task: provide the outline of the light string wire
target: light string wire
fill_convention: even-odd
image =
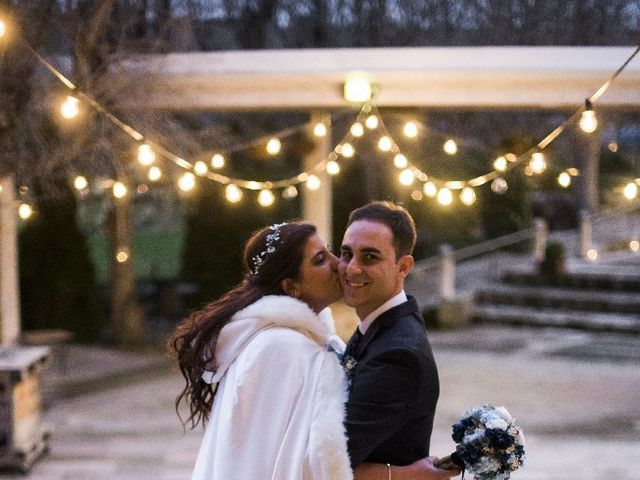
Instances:
[[[90,96],[82,92],[63,74],[31,47],[25,39],[18,36],[30,54],[79,98],[104,115],[116,126],[138,142],[144,141],[164,157],[185,170],[193,170],[194,165],[156,142],[149,139],[132,127],[118,118]],[[508,172],[521,164],[537,151],[543,150],[557,138],[586,109],[582,105],[575,113],[536,144],[507,165],[503,171],[494,169],[486,174],[464,180],[445,180],[430,176],[410,161],[407,166],[413,171],[415,177],[423,181],[431,181],[435,184],[454,190],[458,190],[468,186],[474,187],[482,185]],[[340,145],[353,141],[354,135],[348,131],[331,153],[307,170],[289,178],[272,181],[258,181],[231,177],[207,170],[206,177],[224,185],[233,184],[246,189],[254,190],[280,188],[306,182],[312,173],[322,171],[328,162],[337,159]],[[263,136],[243,144],[237,144],[227,149],[223,149],[218,153],[232,153],[262,144],[266,138],[285,138],[308,127],[311,121],[301,126],[295,126],[273,134]],[[586,101],[593,103],[600,98],[640,51],[640,44],[618,69]],[[379,118],[382,129],[391,141],[391,152],[401,153],[397,144],[383,122],[378,108],[372,100],[363,105],[357,117],[356,122],[371,111]]]

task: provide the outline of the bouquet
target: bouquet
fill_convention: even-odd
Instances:
[[[458,422],[452,426],[452,438],[456,444],[456,452],[435,462],[438,468],[468,470],[473,473],[476,480],[509,480],[511,472],[523,465],[525,456],[524,445],[524,436],[521,428],[515,425],[513,418],[505,408],[489,405],[479,406],[464,411]]]

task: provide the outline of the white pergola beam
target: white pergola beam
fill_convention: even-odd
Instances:
[[[376,88],[375,101],[378,106],[469,108],[558,108],[579,106],[603,84],[623,63],[633,51],[633,47],[435,47],[421,48],[313,49],[206,52],[186,53],[142,57],[124,67],[127,76],[145,75],[143,80],[149,88],[150,96],[131,96],[122,100],[121,107],[179,109],[263,109],[334,108],[349,105],[342,97],[342,84],[350,73],[361,72]],[[640,58],[635,58],[597,103],[612,106],[640,106]]]

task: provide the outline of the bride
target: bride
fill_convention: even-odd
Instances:
[[[240,284],[181,323],[172,336],[170,347],[176,354],[185,385],[176,402],[176,409],[184,402],[190,414],[182,421],[193,429],[200,423],[206,428],[191,480],[265,479],[300,480],[335,480],[352,479],[343,424],[346,381],[336,353],[343,349],[344,344],[336,335],[328,305],[338,300],[342,294],[337,272],[337,259],[318,235],[314,226],[307,223],[282,223],[261,229],[250,238],[244,249],[245,278]],[[355,469],[371,479],[393,479],[423,478],[421,460],[409,466],[390,466],[386,464],[364,464]]]

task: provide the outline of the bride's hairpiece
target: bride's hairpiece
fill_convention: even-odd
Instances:
[[[276,243],[280,238],[280,228],[288,223],[284,222],[279,224],[274,224],[268,227],[271,233],[267,234],[265,242],[266,246],[265,250],[252,257],[251,261],[253,265],[250,272],[255,276],[259,275],[259,270],[261,266],[265,261],[268,255],[276,251]]]

